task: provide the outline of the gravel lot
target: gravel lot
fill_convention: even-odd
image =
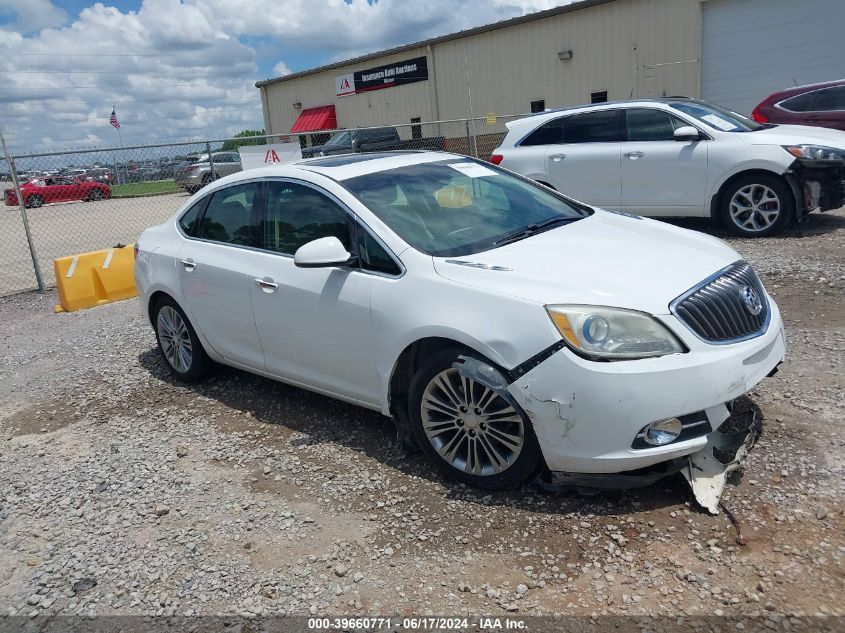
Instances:
[[[188,198],[187,192],[157,196],[113,199],[94,202],[79,201],[51,204],[27,210],[32,238],[46,286],[55,284],[52,262],[54,258],[111,247],[119,243],[131,244],[146,227],[162,222],[173,214]],[[19,208],[5,206],[0,200],[0,224],[4,228],[0,233],[0,269],[4,274],[0,278],[0,296],[37,288],[36,279]],[[0,190],[12,185],[0,182]]]
[[[727,515],[712,517],[698,509],[680,475],[643,490],[582,497],[572,491],[554,495],[532,487],[496,495],[441,480],[420,458],[397,449],[391,422],[378,414],[223,367],[203,385],[187,387],[171,382],[156,350],[154,337],[135,300],[70,314],[52,314],[55,295],[23,294],[0,300],[3,354],[0,358],[0,615],[35,614],[307,614],[701,615],[754,617],[771,629],[789,631],[808,623],[833,630],[844,621],[808,619],[845,613],[845,370],[845,211],[812,215],[805,224],[780,238],[730,241],[755,267],[784,312],[790,348],[781,372],[748,394],[763,416],[763,433],[744,468],[729,485],[723,501],[737,519],[747,544],[741,546]]]

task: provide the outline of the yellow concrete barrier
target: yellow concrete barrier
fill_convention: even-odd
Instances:
[[[133,244],[124,246],[54,259],[54,266],[59,302],[54,311],[74,311],[137,296],[133,273],[134,255]]]

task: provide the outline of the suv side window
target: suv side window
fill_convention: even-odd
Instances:
[[[357,230],[358,238],[358,250],[360,261],[360,265],[363,270],[377,272],[392,275],[400,275],[402,270],[381,244],[374,239],[367,229],[359,225]]]
[[[565,119],[564,143],[568,144],[583,143],[612,142],[619,142],[621,138],[619,126],[619,110],[603,110],[572,115]]]
[[[219,190],[213,193],[197,230],[197,237],[218,242],[248,246],[252,246],[254,242],[255,227],[253,209],[253,203],[258,196],[259,183],[244,183]]]
[[[348,251],[350,250],[350,222],[348,213],[331,199],[310,187],[290,182],[273,181],[269,183],[266,215],[261,228],[263,248],[291,256],[304,244],[320,238],[332,236],[337,237]]]
[[[789,111],[798,113],[811,111],[815,94],[809,91],[808,93],[800,94],[780,102],[778,105],[782,108]]]
[[[812,107],[812,111],[845,111],[845,86],[839,86],[820,90],[814,93],[815,96]]]
[[[564,118],[558,118],[548,121],[532,132],[520,143],[520,146],[533,146],[555,144],[559,144],[563,142]]]
[[[628,140],[633,142],[650,141],[674,141],[674,130],[687,124],[669,113],[658,109],[637,108],[625,110],[626,127]]]

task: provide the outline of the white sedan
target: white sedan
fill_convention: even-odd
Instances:
[[[503,169],[460,156],[433,152],[399,152],[318,158],[293,165],[255,169],[226,177],[203,189],[168,221],[145,231],[136,244],[135,282],[164,357],[177,378],[196,381],[208,370],[210,359],[391,415],[405,443],[419,447],[443,471],[469,484],[493,488],[512,486],[543,473],[584,485],[623,482],[627,471],[662,474],[678,471],[690,456],[708,451],[734,400],[775,370],[784,357],[785,343],[780,313],[749,265],[732,248],[712,237],[653,221],[585,206]]]
[[[491,157],[491,161],[589,204],[654,217],[703,217],[722,222],[729,231],[748,237],[765,236],[781,231],[813,210],[837,209],[845,204],[845,132],[826,128],[761,124],[713,104],[690,99],[666,98],[615,102],[547,112],[508,123],[508,133]]]

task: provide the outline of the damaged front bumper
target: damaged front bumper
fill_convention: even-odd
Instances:
[[[817,209],[821,211],[834,210],[845,206],[845,161],[839,160],[814,160],[796,159],[786,176],[797,202],[796,209],[796,219],[800,222],[809,213]]]
[[[754,436],[748,428],[742,437],[734,432],[729,405],[774,371],[785,356],[785,336],[777,307],[772,301],[772,318],[766,331],[758,337],[726,346],[715,346],[684,336],[690,352],[649,359],[611,363],[594,362],[578,357],[562,347],[507,385],[507,392],[530,420],[554,484],[593,488],[626,488],[647,485],[669,474],[685,472],[701,504],[714,512],[728,472],[742,462],[747,439]],[[645,445],[641,440],[643,429],[652,422],[677,417],[685,429],[675,441],[661,446]],[[686,331],[680,322],[668,323],[675,332]],[[720,433],[721,427],[733,429],[731,434]],[[660,318],[670,322],[675,318],[665,314]]]

